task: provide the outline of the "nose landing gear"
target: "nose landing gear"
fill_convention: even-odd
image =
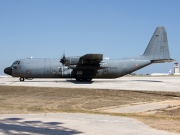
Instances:
[[[22,77],[19,78],[20,81],[24,81],[25,79]]]

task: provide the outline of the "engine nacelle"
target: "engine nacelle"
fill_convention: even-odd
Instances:
[[[65,59],[66,63],[65,61],[65,66],[76,65],[77,65],[79,61],[79,57],[66,57]]]

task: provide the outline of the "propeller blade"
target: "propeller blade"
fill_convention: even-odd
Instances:
[[[65,54],[63,54],[63,56],[60,60],[60,62],[64,65],[66,62]]]

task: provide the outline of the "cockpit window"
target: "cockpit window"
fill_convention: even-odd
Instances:
[[[19,62],[21,61],[16,61],[12,64],[15,65],[19,64],[18,65],[21,63]]]

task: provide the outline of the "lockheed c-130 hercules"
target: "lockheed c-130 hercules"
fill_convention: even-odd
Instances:
[[[116,60],[103,59],[103,54],[88,54],[78,57],[65,57],[65,55],[60,59],[44,59],[46,58],[40,59],[31,58],[16,60],[11,66],[4,69],[4,73],[5,73],[14,77],[20,77],[20,81],[24,81],[25,79],[32,78],[74,78],[78,81],[90,81],[94,78],[117,78],[133,72],[144,67],[149,65],[153,63],[158,63],[171,62],[174,60],[170,58],[166,31],[164,27],[157,27],[145,51],[142,55],[135,57],[124,58]]]

